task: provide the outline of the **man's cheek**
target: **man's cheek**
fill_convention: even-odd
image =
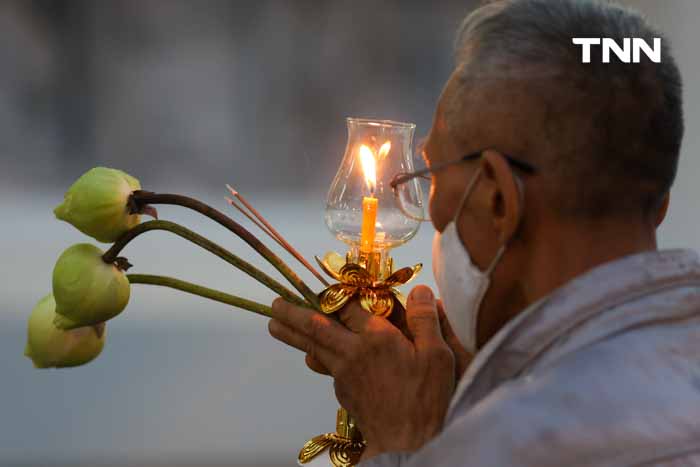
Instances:
[[[439,231],[442,231],[450,221],[449,212],[449,205],[443,199],[437,186],[433,184],[430,195],[429,202],[429,212],[434,228]]]

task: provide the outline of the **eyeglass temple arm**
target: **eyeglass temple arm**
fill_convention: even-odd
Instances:
[[[447,161],[440,164],[437,164],[429,168],[425,168],[411,173],[405,173],[399,174],[389,183],[393,190],[399,185],[415,178],[420,177],[433,173],[458,162],[463,162],[478,159],[484,151],[479,151],[477,152],[468,154],[464,156],[457,161]],[[535,167],[527,162],[515,158],[507,154],[502,154],[510,164],[519,169],[529,174],[536,172]]]
[[[390,183],[391,188],[394,189],[399,185],[418,177],[423,177],[431,173],[434,168],[426,168],[414,172],[408,173],[398,173]]]
[[[443,169],[454,164],[478,158],[481,154],[481,152],[474,153],[464,156],[458,160],[448,161],[433,165],[433,166],[409,173],[400,173],[391,181],[390,185],[394,190],[399,185],[415,178],[422,177]]]

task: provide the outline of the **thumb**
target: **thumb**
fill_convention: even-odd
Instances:
[[[437,309],[437,302],[431,289],[424,285],[419,285],[414,288],[408,296],[406,308],[406,322],[409,330],[413,337],[414,344],[417,348],[434,346],[435,344],[442,345],[446,345],[442,336],[439,317]]]

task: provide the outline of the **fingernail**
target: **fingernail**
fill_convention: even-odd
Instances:
[[[413,301],[425,303],[426,302],[430,302],[434,300],[434,296],[432,291],[429,287],[425,286],[419,286],[414,288],[411,293],[409,298]]]
[[[272,303],[271,307],[273,311],[277,311],[284,307],[285,303],[284,299],[281,297],[277,297]]]

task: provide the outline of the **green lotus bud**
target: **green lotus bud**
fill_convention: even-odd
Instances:
[[[53,293],[56,303],[56,326],[63,329],[70,329],[105,322],[120,313],[128,304],[130,293],[130,284],[124,272],[113,264],[105,263],[102,258],[103,251],[93,245],[84,243],[71,246],[62,253],[53,269]]]
[[[39,301],[30,315],[28,325],[28,337],[24,354],[32,360],[36,368],[65,367],[79,366],[90,362],[100,354],[103,348],[105,339],[105,324],[101,323],[94,326],[83,327],[71,330],[62,330],[54,326],[55,310],[56,304],[53,295],[49,294]]]
[[[140,222],[140,215],[131,213],[128,204],[128,200],[133,191],[141,189],[139,181],[135,178],[119,170],[102,167],[98,167],[90,170],[81,176],[66,192],[62,203],[54,209],[54,214],[58,219],[68,222],[82,232],[102,242],[110,243],[116,241],[119,236]]]

